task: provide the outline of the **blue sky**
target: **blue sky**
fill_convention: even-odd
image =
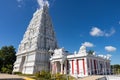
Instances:
[[[120,32],[120,0],[50,0],[50,5],[49,10],[50,8],[50,13],[53,23],[56,34],[57,40],[60,47],[64,47],[67,50],[71,52],[78,51],[80,46],[83,45],[87,46],[88,51],[89,49],[93,50],[97,52],[97,54],[102,54],[106,55],[107,54],[111,54],[112,56],[112,64],[120,64],[120,45],[120,36],[119,38]],[[19,44],[23,37],[23,35],[26,30],[31,19],[33,14],[39,6],[37,2],[37,0],[1,0],[0,3],[0,47],[7,45],[14,45],[17,50]]]

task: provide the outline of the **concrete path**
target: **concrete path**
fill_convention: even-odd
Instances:
[[[16,75],[4,74],[0,74],[0,80],[35,80],[27,77],[25,77]]]
[[[94,76],[90,76],[83,78],[77,79],[80,80],[96,80],[100,78],[103,78],[105,76],[94,75],[96,76],[92,75]]]
[[[108,79],[106,80],[120,80],[120,75],[109,75],[105,77]]]

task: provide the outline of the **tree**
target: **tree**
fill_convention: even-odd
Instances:
[[[87,53],[91,55],[93,55],[94,51],[93,50],[89,50]]]
[[[120,65],[118,64],[113,64],[115,65],[111,65],[111,69],[113,74],[120,74]]]
[[[11,73],[13,69],[13,65],[16,59],[16,55],[15,57],[16,52],[14,47],[12,46],[5,46],[1,48],[0,51],[0,65],[1,63],[0,67],[0,71],[3,72]]]

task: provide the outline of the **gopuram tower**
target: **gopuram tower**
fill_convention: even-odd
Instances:
[[[49,69],[50,64],[49,61],[50,55],[48,51],[51,49],[53,50],[57,48],[58,48],[56,39],[55,34],[53,27],[53,25],[50,17],[48,11],[48,7],[46,3],[42,8],[38,9],[33,15],[33,17],[29,24],[27,29],[23,37],[23,39],[19,45],[18,51],[16,55],[17,57],[17,58],[14,64],[14,68],[13,72],[22,72],[24,74],[32,74],[34,73],[42,70],[49,71],[50,67]]]

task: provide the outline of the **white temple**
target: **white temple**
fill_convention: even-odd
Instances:
[[[36,72],[43,70],[52,72],[54,75],[54,73],[69,74],[76,77],[82,77],[90,75],[101,74],[106,74],[110,73],[110,61],[109,57],[101,56],[94,55],[96,54],[91,55],[86,52],[86,48],[85,46],[81,46],[79,51],[74,53],[75,54],[70,54],[70,53],[64,50],[64,48],[58,48],[57,42],[56,39],[55,34],[51,20],[50,15],[49,17],[48,9],[47,5],[44,5],[44,6],[36,11],[33,15],[33,17],[29,24],[27,29],[24,35],[23,39],[20,44],[18,50],[17,55],[16,53],[17,58],[14,64],[14,68],[13,72],[21,72],[24,74],[33,74]]]
[[[29,24],[27,29],[24,35],[23,39],[20,44],[18,50],[17,55],[16,53],[17,59],[14,64],[14,68],[13,72],[21,72],[25,74],[32,74],[38,71],[45,70],[49,71],[50,62],[49,60],[50,56],[48,52],[50,48],[51,49],[53,50],[56,49],[58,47],[57,44],[57,43],[56,39],[55,34],[51,20],[51,19],[48,12],[48,8],[49,7],[45,6],[42,8],[37,10],[33,15],[33,17]]]
[[[56,49],[52,52],[55,53],[51,56],[50,60],[51,64],[51,72],[54,74],[59,73],[64,74],[68,74],[75,77],[84,77],[90,75],[95,75],[106,74],[110,74],[110,57],[108,56],[101,56],[95,55],[95,52],[94,54],[90,54],[86,52],[86,48],[85,46],[81,46],[79,51],[78,53],[76,52],[73,54],[71,54],[65,51],[63,48],[59,49]]]

